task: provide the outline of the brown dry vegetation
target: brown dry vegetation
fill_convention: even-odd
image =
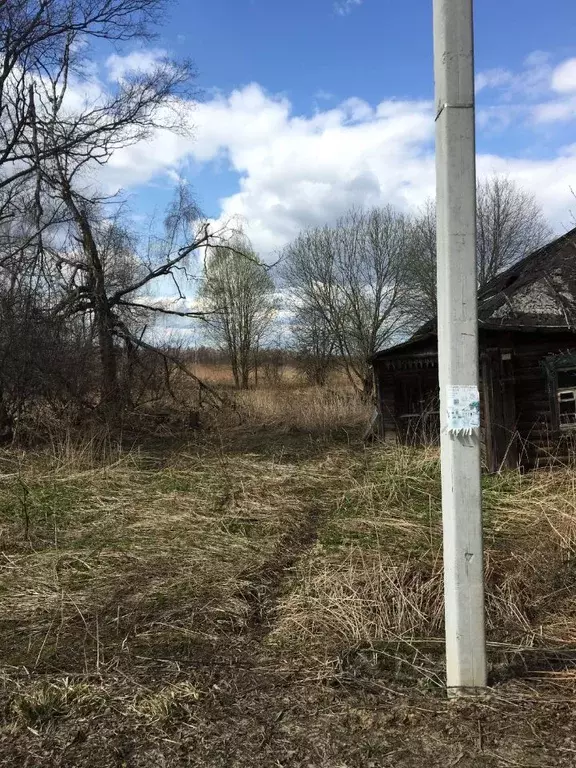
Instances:
[[[571,468],[485,478],[486,567],[492,691],[482,701],[447,703],[443,689],[442,596],[439,472],[437,451],[360,443],[368,410],[342,388],[306,390],[298,380],[241,394],[236,410],[213,417],[208,427],[185,441],[165,438],[130,450],[109,441],[103,459],[101,442],[72,436],[36,453],[8,450],[0,455],[0,566],[2,674],[0,749],[4,766],[267,766],[337,768],[364,766],[573,766],[576,762],[576,670],[576,475]]]

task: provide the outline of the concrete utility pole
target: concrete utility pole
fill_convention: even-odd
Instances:
[[[448,695],[477,692],[486,682],[479,421],[476,249],[476,196],[473,26],[472,0],[434,0],[434,46],[436,93],[437,233],[438,271],[437,275],[439,367],[441,402],[441,448],[447,675]]]

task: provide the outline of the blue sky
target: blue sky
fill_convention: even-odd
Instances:
[[[115,68],[145,68],[159,55],[188,56],[195,61],[202,98],[198,104],[187,104],[194,140],[158,135],[146,144],[121,152],[101,175],[107,189],[123,188],[137,216],[163,208],[178,177],[190,182],[206,215],[224,224],[239,220],[258,250],[269,259],[302,228],[332,220],[350,207],[391,203],[405,210],[419,208],[434,192],[432,40],[432,0],[290,0],[177,0],[156,39],[145,48],[120,50],[115,60],[100,60],[99,79],[113,81]],[[480,177],[494,172],[510,175],[538,198],[556,231],[570,227],[576,203],[569,189],[576,188],[576,3],[572,0],[477,0],[475,13],[477,82],[478,170]]]
[[[308,111],[313,105],[316,91],[325,91],[342,100],[353,95],[375,103],[391,95],[400,98],[429,98],[432,93],[432,0],[406,0],[402,2],[387,0],[366,0],[348,5],[349,13],[337,13],[334,0],[231,0],[191,1],[181,0],[173,9],[163,33],[167,43],[196,59],[202,86],[229,90],[250,82],[257,82],[270,91],[287,93],[297,111]],[[544,3],[533,0],[477,0],[475,13],[477,66],[479,70],[501,67],[517,68],[528,53],[537,50],[551,50],[563,58],[576,51],[576,6],[569,0],[554,0]]]
[[[214,0],[207,2],[181,0],[173,6],[168,23],[161,32],[160,43],[178,55],[192,56],[199,71],[198,83],[207,99],[215,88],[227,92],[255,82],[271,94],[284,94],[291,102],[294,112],[307,115],[354,96],[375,105],[384,98],[409,99],[432,99],[433,90],[432,63],[432,0],[411,0],[401,3],[379,0],[336,3],[332,0]],[[536,51],[546,51],[559,60],[576,55],[576,4],[567,0],[552,0],[544,5],[536,0],[477,0],[475,14],[477,71],[501,68],[519,70],[527,56]],[[190,176],[209,214],[216,215],[218,198],[234,189],[236,175],[207,168]],[[478,147],[489,151],[530,152],[530,136],[513,135],[515,131],[497,137],[479,132]]]

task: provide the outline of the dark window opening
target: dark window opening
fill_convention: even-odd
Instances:
[[[559,370],[558,369],[557,376],[558,389],[571,389],[576,388],[576,368],[573,369]]]

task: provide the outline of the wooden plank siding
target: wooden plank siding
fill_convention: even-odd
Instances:
[[[408,367],[402,366],[397,369],[386,365],[374,364],[377,384],[378,405],[381,417],[381,423],[386,440],[398,440],[403,443],[417,444],[425,442],[437,442],[439,435],[439,417],[436,406],[431,402],[429,409],[418,410],[417,403],[426,403],[438,395],[438,377],[436,359],[428,359],[424,367]]]
[[[482,407],[481,416],[483,425],[485,449],[484,459],[489,471],[495,472],[505,467],[512,468],[518,465],[517,417],[514,363],[513,351],[509,348],[488,348],[482,350],[480,356],[480,390]]]

